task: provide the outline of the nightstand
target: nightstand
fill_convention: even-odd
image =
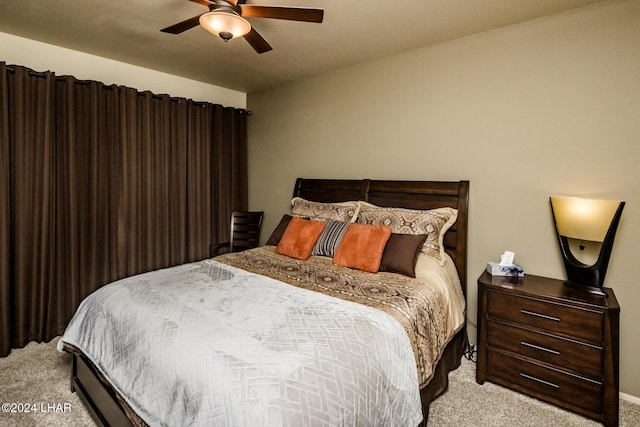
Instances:
[[[608,426],[618,426],[619,395],[619,306],[612,288],[604,288],[606,297],[591,294],[565,286],[561,280],[529,275],[521,278],[493,276],[485,272],[478,278],[478,358],[476,381],[481,385],[487,380],[597,420]]]

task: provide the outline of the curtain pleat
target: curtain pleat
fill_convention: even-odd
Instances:
[[[13,310],[8,301],[12,301],[12,258],[10,254],[11,248],[11,203],[10,180],[9,119],[8,112],[9,104],[7,67],[5,63],[0,62],[0,355],[7,354],[11,348]]]
[[[8,67],[0,61],[0,356],[31,341],[49,340],[62,333],[78,305],[89,293],[114,280],[143,272],[207,258],[209,246],[228,237],[231,210],[247,208],[246,133],[246,112],[208,103],[202,103],[90,81],[81,81],[69,76],[58,77],[51,72],[37,73],[20,66]]]
[[[211,174],[211,193],[212,219],[213,223],[211,241],[221,241],[228,240],[229,234],[229,218],[232,210],[248,210],[248,176],[247,153],[247,139],[246,126],[247,114],[217,105],[213,105],[214,110],[212,128],[213,146],[210,163],[216,167]],[[228,180],[229,175],[237,177],[232,182]]]
[[[48,301],[50,294],[49,282],[55,267],[55,229],[53,225],[55,218],[55,145],[53,109],[55,76],[49,72],[33,79],[26,68],[18,68],[7,76],[8,85],[9,157],[9,177],[11,232],[9,253],[10,271],[10,301],[3,301],[3,305],[13,302],[10,322],[14,338],[10,340],[12,346],[21,345],[23,340],[43,341],[52,331],[47,320],[50,314]],[[16,145],[11,141],[20,141]]]
[[[189,147],[184,143],[188,141],[189,101],[183,99],[171,103],[171,116],[176,118],[172,121],[169,131],[172,144],[168,147],[169,165],[169,193],[175,195],[178,201],[172,205],[170,214],[172,219],[167,232],[169,239],[169,256],[177,265],[189,261],[188,254],[188,247],[190,228],[188,228],[189,220],[187,214],[189,200],[187,190],[187,175],[190,169],[188,165],[188,157]]]
[[[211,207],[211,185],[210,176],[215,167],[211,160],[211,144],[203,144],[203,135],[209,133],[212,125],[213,109],[211,105],[189,102],[188,108],[189,120],[189,126],[187,144],[187,161],[190,166],[187,172],[187,190],[188,208],[187,212],[189,229],[187,233],[191,238],[187,245],[187,258],[192,259],[204,258],[208,255],[209,250],[213,211]],[[223,205],[218,208],[224,209]]]

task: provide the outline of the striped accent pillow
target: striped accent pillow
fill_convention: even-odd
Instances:
[[[351,223],[347,222],[331,220],[326,220],[324,230],[318,239],[312,251],[312,255],[326,256],[333,257],[333,256],[347,229]]]

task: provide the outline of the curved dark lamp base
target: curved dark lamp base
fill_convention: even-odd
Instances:
[[[571,252],[567,237],[560,235],[554,215],[554,222],[564,264],[567,273],[568,281],[564,283],[574,288],[582,289],[588,292],[600,295],[606,295],[602,290],[603,284],[611,253],[616,232],[625,202],[620,202],[601,247],[597,261],[591,266],[584,264],[577,259]]]

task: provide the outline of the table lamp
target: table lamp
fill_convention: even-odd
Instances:
[[[625,202],[621,201],[588,199],[572,197],[550,197],[552,211],[557,235],[568,279],[565,284],[569,286],[582,289],[588,292],[600,295],[606,295],[602,288],[611,253],[616,232]],[[598,242],[601,244],[597,260],[593,265],[587,265],[576,258],[569,245],[569,239],[584,241]]]

